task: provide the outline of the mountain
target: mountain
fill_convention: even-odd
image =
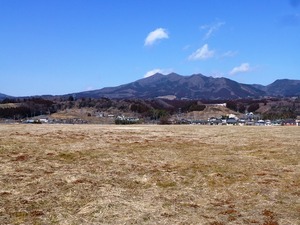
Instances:
[[[1,93],[0,94],[0,100],[2,100],[6,98],[10,98],[12,97]]]
[[[266,86],[266,90],[267,94],[274,96],[300,96],[300,80],[299,80],[280,79]]]
[[[148,98],[171,97],[179,99],[230,99],[265,96],[265,91],[251,85],[238,83],[238,82],[225,78],[218,78],[208,77],[201,74],[196,74],[189,76],[184,76],[173,73],[165,75],[158,73],[152,76],[138,80],[134,82],[114,87],[105,88],[97,90],[84,92],[76,93],[76,97],[90,97],[97,98],[101,97],[114,98],[139,98],[146,99]]]
[[[152,99],[156,98],[181,99],[212,99],[210,100],[225,99],[252,98],[261,98],[267,96],[283,97],[300,96],[300,80],[280,79],[266,86],[258,84],[244,84],[222,77],[220,78],[208,77],[201,74],[196,74],[188,76],[184,76],[173,73],[165,75],[158,73],[152,76],[145,78],[126,84],[115,87],[107,87],[96,90],[68,94],[63,96],[68,97],[74,95],[78,98],[100,98],[104,97],[112,99]],[[0,100],[7,98],[15,98],[10,96],[0,93]],[[48,96],[36,96],[34,97],[50,98],[59,96]]]

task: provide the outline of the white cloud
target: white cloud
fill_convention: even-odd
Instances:
[[[225,25],[225,22],[216,22],[218,23],[214,23],[209,25],[204,25],[199,28],[206,30],[207,30],[206,34],[205,34],[203,39],[206,40],[210,38],[214,32],[216,32],[221,26]]]
[[[189,60],[204,60],[210,58],[212,58],[214,56],[215,52],[214,50],[209,50],[208,45],[206,44],[204,45],[189,56]]]
[[[149,33],[145,40],[144,46],[149,46],[155,43],[157,40],[162,39],[168,39],[169,37],[167,31],[163,28],[157,28],[157,29]]]
[[[157,68],[152,70],[151,70],[147,72],[144,76],[144,78],[149,77],[157,73],[160,73],[166,75],[164,74],[168,74],[172,72],[172,70],[170,69],[161,69]]]
[[[242,63],[241,65],[233,68],[229,73],[229,75],[234,75],[239,73],[243,73],[247,72],[251,70],[250,64],[248,63]]]

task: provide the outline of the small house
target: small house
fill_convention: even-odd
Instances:
[[[282,121],[282,125],[287,126],[296,126],[297,124],[295,119],[286,119]]]

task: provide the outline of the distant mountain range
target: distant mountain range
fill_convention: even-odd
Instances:
[[[166,98],[189,99],[224,99],[251,98],[270,96],[279,96],[283,97],[290,96],[300,96],[300,80],[291,80],[287,79],[277,80],[271,84],[266,86],[254,84],[252,85],[239,83],[227,78],[220,78],[208,77],[201,74],[197,74],[189,76],[184,76],[173,73],[167,75],[163,75],[157,72],[155,75],[126,84],[115,87],[110,87],[97,90],[76,93],[76,97],[86,97],[97,98],[101,97],[114,98],[139,98],[143,99],[154,98]]]
[[[201,74],[196,74],[189,76],[184,76],[173,73],[166,75],[157,73],[152,76],[138,80],[134,82],[114,87],[108,87],[96,90],[74,93],[77,98],[87,97],[94,98],[99,98],[103,97],[110,98],[122,98],[131,99],[136,98],[145,99],[160,98],[193,99],[227,99],[250,98],[255,98],[267,96],[278,96],[282,97],[295,96],[300,96],[300,80],[294,80],[284,79],[278,80],[266,86],[255,84],[252,85],[239,83],[227,78],[220,78],[208,77]],[[0,100],[9,96],[3,94],[0,94]]]
[[[7,98],[11,98],[12,97],[1,93],[0,94],[0,100],[3,99]]]

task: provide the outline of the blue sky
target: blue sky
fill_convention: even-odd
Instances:
[[[201,73],[206,76],[225,77],[247,84],[257,83],[266,85],[281,78],[300,79],[300,0],[177,0],[42,0],[0,0],[0,93],[16,96],[51,94],[64,94],[124,84],[149,76],[155,72],[167,73],[174,72],[183,75]]]

